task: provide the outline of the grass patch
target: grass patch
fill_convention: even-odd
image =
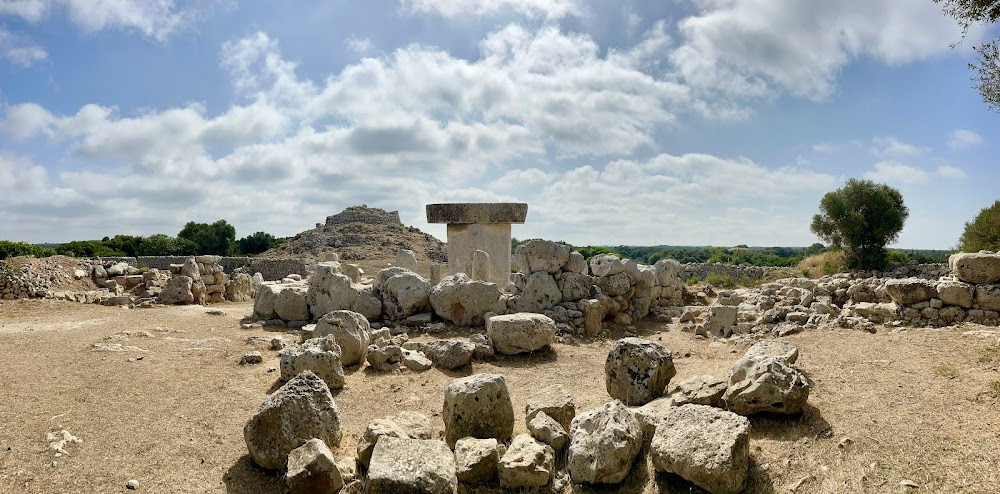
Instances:
[[[949,379],[955,379],[959,377],[959,372],[955,367],[944,365],[935,368],[934,371],[935,375]]]
[[[1000,363],[1000,343],[996,343],[986,347],[982,352],[978,358],[978,362],[983,363]]]
[[[989,385],[990,392],[993,398],[1000,398],[1000,380],[995,380],[997,381],[992,381]]]
[[[822,273],[822,275],[827,276],[846,271],[846,265],[844,253],[838,250],[833,250],[810,256],[802,260],[796,267],[801,272],[808,277],[812,274]]]

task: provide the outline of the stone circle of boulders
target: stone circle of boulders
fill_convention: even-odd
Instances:
[[[497,374],[476,374],[454,380],[446,387],[442,415],[445,427],[445,440],[451,448],[462,437],[486,438],[494,438],[500,441],[505,441],[512,435],[514,423],[513,407],[504,376]]]
[[[657,343],[642,339],[631,337],[618,340],[608,353],[605,366],[606,388],[610,396],[628,405],[642,405],[663,395],[670,380],[676,373],[670,351]]]

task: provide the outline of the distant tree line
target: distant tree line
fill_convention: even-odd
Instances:
[[[252,255],[261,253],[282,243],[284,239],[279,239],[268,233],[258,232],[236,240],[236,229],[225,220],[219,220],[210,224],[206,223],[188,222],[175,238],[165,234],[155,234],[147,237],[128,235],[117,235],[99,240],[77,240],[55,245],[51,247],[19,242],[0,240],[0,259],[25,255],[44,257],[58,254],[74,257],[94,257],[179,256],[209,254],[214,255]]]

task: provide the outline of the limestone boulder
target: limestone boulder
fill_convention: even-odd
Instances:
[[[192,292],[193,281],[190,277],[179,275],[171,278],[166,284],[159,295],[160,304],[169,305],[188,305],[194,303],[194,296]]]
[[[519,434],[512,442],[500,460],[498,471],[501,487],[507,489],[531,487],[543,487],[549,484],[555,468],[555,455],[551,447],[534,439],[528,434]]]
[[[375,296],[371,287],[364,287],[359,293],[351,307],[350,310],[361,314],[369,321],[378,320],[382,315],[382,302],[380,298]]]
[[[536,351],[555,342],[556,329],[555,322],[550,318],[542,314],[526,313],[516,313],[491,317],[487,320],[486,325],[487,336],[492,342],[495,350],[502,354],[515,354]]]
[[[574,301],[583,299],[589,296],[593,283],[593,278],[585,274],[574,272],[567,272],[562,274],[558,282],[558,287],[561,293],[561,297],[563,301]]]
[[[377,493],[438,494],[457,494],[458,484],[454,455],[446,443],[439,440],[422,440],[390,437],[386,436],[379,439],[373,451],[368,472],[368,492]]]
[[[475,374],[471,376],[452,380],[446,388],[442,415],[445,427],[445,440],[452,448],[458,439],[465,437],[484,438],[494,438],[501,442],[506,441],[512,435],[514,422],[513,407],[504,376],[497,374]]]
[[[562,293],[554,278],[546,272],[538,271],[527,276],[525,284],[518,295],[514,297],[511,309],[517,312],[541,312],[558,304],[562,301]]]
[[[573,482],[595,484],[616,484],[621,482],[628,474],[637,455],[643,444],[643,432],[639,423],[628,409],[621,401],[615,400],[597,409],[582,413],[574,419],[571,427],[569,448],[567,458],[567,466]]]
[[[447,277],[432,289],[429,297],[429,301],[435,313],[442,318],[460,326],[481,326],[484,322],[484,317],[498,301],[501,295],[500,290],[496,284],[482,281],[474,281],[463,273],[459,273]]]
[[[680,278],[683,274],[683,266],[677,261],[673,259],[661,259],[654,264],[657,285],[667,287],[678,286],[685,281]]]
[[[990,284],[1000,282],[1000,254],[990,253],[957,253],[949,257],[949,265],[953,275],[963,282],[975,284]]]
[[[384,315],[391,320],[396,321],[402,320],[419,313],[426,312],[430,307],[429,299],[431,287],[427,280],[413,272],[406,271],[388,278],[380,286]],[[380,274],[387,270],[381,270]]]
[[[737,321],[738,313],[738,308],[733,306],[719,305],[710,305],[704,324],[704,328],[709,335],[720,337],[730,337]]]
[[[282,288],[282,284],[277,282],[264,282],[255,285],[255,293],[253,313],[254,320],[266,320],[278,318],[274,309],[274,305]]]
[[[966,309],[971,308],[974,300],[975,287],[967,283],[956,281],[942,281],[937,284],[938,297],[944,304],[949,305],[958,306]]]
[[[569,431],[576,412],[574,400],[562,384],[553,384],[542,389],[528,398],[525,409],[526,419],[529,423],[538,413],[545,413],[559,423],[565,431]]]
[[[630,406],[641,405],[663,395],[670,380],[676,373],[670,351],[658,343],[631,337],[617,340],[609,352],[605,363],[606,389],[610,396]]]
[[[794,345],[785,341],[775,340],[764,340],[753,344],[744,354],[750,356],[771,357],[778,358],[788,365],[792,365],[796,362],[799,355],[799,349]]]
[[[606,253],[596,255],[591,258],[590,263],[591,273],[596,277],[603,277],[615,275],[626,271],[626,267],[623,261],[615,254]]]
[[[576,251],[572,251],[565,265],[562,270],[569,273],[588,274],[588,266],[585,257],[580,253]]]
[[[734,413],[708,406],[689,404],[674,409],[663,418],[657,428],[650,447],[653,465],[656,470],[675,474],[714,494],[736,494],[744,489],[748,477],[750,425],[749,420]]]
[[[975,301],[981,309],[996,311],[1000,311],[1000,284],[981,284],[976,286],[976,290]]]
[[[741,415],[750,415],[761,412],[769,412],[787,414],[801,413],[808,398],[810,387],[808,381],[802,373],[789,365],[780,357],[769,357],[757,355],[746,355],[734,364],[732,374],[724,398],[729,409]]]
[[[416,271],[417,267],[417,261],[416,256],[413,250],[400,248],[397,252],[396,260],[394,265],[400,267],[407,269],[411,271]]]
[[[518,272],[526,274],[542,271],[552,274],[557,273],[570,259],[570,245],[544,240],[536,239],[522,243],[516,247],[513,256],[513,266]]]
[[[371,458],[377,443],[380,439],[385,437],[404,438],[410,438],[404,429],[389,418],[378,418],[369,423],[357,444],[357,460],[367,468],[370,464]]]
[[[202,280],[201,271],[194,257],[186,259],[180,270],[180,274],[188,277],[192,279],[192,292],[194,297],[195,303],[205,305],[207,294],[207,286]]]
[[[251,276],[245,273],[238,273],[232,277],[226,287],[226,300],[233,302],[245,302],[254,299],[254,284]]]
[[[288,458],[286,476],[289,489],[291,494],[333,494],[339,491],[343,487],[344,482],[333,454],[325,443],[320,439],[314,437],[298,448],[291,451]]]
[[[457,440],[454,451],[457,470],[457,477],[460,483],[477,484],[488,482],[497,476],[499,464],[499,444],[495,438],[480,439],[468,437]]]
[[[938,292],[934,283],[929,281],[917,278],[907,278],[903,279],[892,279],[888,280],[884,283],[884,287],[887,293],[894,303],[905,305],[909,305],[930,300],[930,299],[938,296]]]
[[[336,262],[324,262],[317,265],[316,270],[309,280],[308,301],[313,318],[318,319],[329,312],[337,310],[352,310],[355,302],[362,290],[361,285],[355,285],[349,276],[342,274],[340,263]]]
[[[550,446],[557,452],[561,451],[568,444],[569,438],[568,432],[554,419],[543,412],[538,412],[532,419],[527,422],[527,428],[532,437]]]
[[[280,379],[284,382],[288,381],[305,370],[311,371],[325,382],[332,389],[338,389],[344,387],[345,379],[341,357],[341,349],[333,335],[310,339],[297,347],[287,347],[279,352],[280,368]]]
[[[253,414],[244,428],[244,437],[250,455],[257,464],[264,468],[278,470],[286,470],[289,453],[311,439],[318,438],[329,446],[338,447],[342,438],[340,412],[325,382],[310,371],[303,371],[266,398]]]
[[[423,347],[423,350],[433,363],[440,368],[449,369],[457,369],[467,365],[471,362],[476,347],[474,343],[466,340],[437,340],[426,343]]]
[[[639,423],[643,431],[643,439],[646,444],[650,442],[661,419],[674,408],[677,407],[672,398],[668,397],[659,398],[639,407],[631,407],[630,409],[633,415]]]
[[[282,283],[276,286],[278,291],[274,300],[273,309],[277,317],[285,321],[307,321],[311,318],[308,306],[307,299],[308,286],[305,282],[299,281],[298,282]]]
[[[707,375],[699,375],[681,382],[669,393],[668,397],[673,401],[674,405],[679,406],[686,404],[695,404],[723,408],[725,403],[723,399],[727,386],[727,382],[713,376]]]
[[[340,310],[326,313],[317,323],[313,333],[313,337],[323,337],[332,334],[341,350],[341,358],[344,365],[359,365],[365,363],[370,337],[371,328],[367,319],[362,315],[352,311]]]

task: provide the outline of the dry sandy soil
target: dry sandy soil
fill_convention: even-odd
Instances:
[[[139,480],[139,492],[283,493],[282,479],[255,467],[247,455],[241,428],[278,379],[276,353],[247,339],[276,333],[240,329],[238,321],[252,310],[250,303],[143,309],[124,309],[50,301],[0,301],[0,348],[6,349],[0,376],[0,492],[54,492],[95,493],[124,492],[127,480]],[[801,349],[799,365],[813,383],[807,411],[800,416],[752,417],[750,492],[998,492],[1000,485],[1000,407],[994,387],[1000,378],[997,337],[962,336],[964,331],[991,329],[966,325],[942,329],[879,330],[877,334],[812,330],[786,338]],[[343,415],[345,435],[336,456],[350,455],[368,421],[406,409],[426,413],[439,433],[443,427],[440,416],[445,386],[452,378],[478,372],[497,372],[506,375],[518,420],[515,432],[524,431],[523,406],[534,390],[555,382],[568,387],[580,412],[608,402],[602,365],[612,340],[597,340],[575,346],[559,345],[537,355],[501,358],[460,371],[386,374],[349,370],[346,387],[334,395]],[[661,342],[676,353],[677,381],[706,372],[725,378],[743,348],[699,340],[671,325],[649,324],[639,328],[641,336]],[[572,485],[568,492],[701,492],[677,477],[653,473],[644,454],[622,486],[598,489]],[[49,451],[45,434],[65,428],[85,442],[67,446],[68,457]],[[148,350],[124,352],[93,351],[92,344],[115,342]],[[239,366],[240,355],[255,348],[266,356],[263,365]],[[110,342],[107,338],[123,331],[148,331],[153,337],[134,336]],[[209,315],[207,310],[223,310],[225,315]]]

